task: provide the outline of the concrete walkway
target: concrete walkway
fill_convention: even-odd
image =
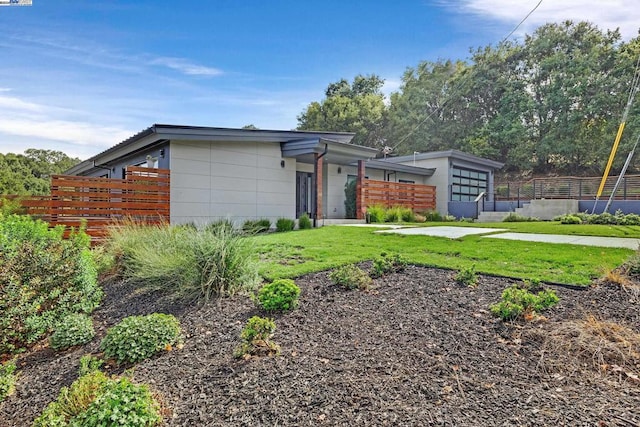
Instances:
[[[491,238],[509,240],[515,240],[535,242],[578,245],[604,247],[623,248],[637,250],[640,246],[640,239],[634,238],[603,237],[589,236],[562,235],[506,232],[503,233],[504,229],[487,228],[443,226],[430,227],[402,228],[377,231],[377,233],[392,233],[406,235],[421,235],[454,239],[472,235],[495,233],[482,238]]]
[[[569,244],[576,245],[621,248],[636,250],[640,247],[640,239],[632,238],[603,237],[591,236],[557,235],[525,233],[501,233],[496,235],[484,236],[482,237],[510,240],[515,240],[536,242]]]

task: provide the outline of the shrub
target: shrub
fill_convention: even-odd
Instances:
[[[243,232],[250,234],[254,234],[263,233],[269,231],[271,226],[271,221],[268,219],[260,219],[256,220],[249,220],[245,221],[242,227]]]
[[[501,301],[490,306],[491,313],[505,320],[512,320],[524,315],[534,315],[547,309],[558,303],[559,299],[553,290],[546,289],[542,290],[535,294],[530,291],[528,286],[522,287],[517,285],[513,285],[502,292]]]
[[[478,278],[477,274],[475,270],[475,265],[468,268],[465,268],[457,272],[455,276],[455,280],[458,284],[470,287],[476,287],[478,283]]]
[[[407,264],[406,260],[399,254],[390,254],[383,251],[380,256],[373,261],[371,277],[380,277],[384,275],[389,273],[393,273],[403,271]]]
[[[385,216],[385,222],[389,222],[394,223],[403,221],[402,220],[402,218],[403,208],[399,206],[393,206],[395,207],[390,207],[386,209]]]
[[[344,287],[348,289],[367,289],[371,283],[371,277],[364,271],[354,264],[350,264],[337,268],[330,273],[330,279],[336,284]]]
[[[401,221],[406,222],[415,222],[415,215],[412,209],[408,208],[402,208],[400,212],[401,212]]]
[[[292,231],[295,227],[295,221],[291,219],[283,218],[279,218],[276,222],[276,231],[279,232],[285,232]]]
[[[373,223],[381,223],[385,222],[386,216],[386,211],[385,206],[377,205],[367,207],[367,213],[368,222]]]
[[[16,376],[16,366],[15,361],[12,360],[0,365],[0,403],[7,397],[13,393],[15,388]]]
[[[69,388],[63,387],[57,399],[48,405],[43,412],[33,423],[33,427],[74,426],[92,427],[105,426],[138,426],[151,427],[161,423],[160,406],[153,398],[147,386],[134,384],[127,377],[117,378],[109,378],[102,372],[96,370],[77,379]]]
[[[81,356],[79,364],[79,376],[83,376],[89,373],[99,370],[104,363],[103,360],[90,354],[85,355]]]
[[[570,215],[565,215],[561,216],[558,220],[563,224],[582,224],[582,221],[580,217],[575,215],[569,214]]]
[[[292,279],[277,279],[272,282],[263,286],[258,292],[257,299],[259,301],[259,305],[265,310],[269,311],[288,310],[297,307],[299,294],[300,295],[301,290]]]
[[[442,216],[438,211],[434,210],[429,210],[431,211],[426,211],[424,214],[425,220],[429,222],[441,222],[442,220]]]
[[[299,217],[298,222],[298,228],[301,229],[311,229],[312,227],[312,223],[309,217],[305,212],[304,214]]]
[[[131,316],[124,319],[119,323],[108,330],[101,343],[100,347],[106,357],[115,359],[118,364],[125,363],[136,363],[146,359],[178,342],[180,338],[180,328],[179,321],[172,315],[156,313],[145,316]]]
[[[235,225],[231,220],[227,219],[219,219],[221,220],[214,221],[209,223],[204,226],[204,230],[215,234],[216,233],[221,231],[224,232],[233,232],[235,229]]]
[[[272,336],[276,329],[275,322],[270,318],[264,318],[257,316],[253,316],[248,321],[241,333],[242,344],[236,350],[234,354],[237,358],[250,355],[278,355],[280,350],[278,345],[271,341]]]
[[[251,248],[251,240],[245,238],[237,231],[226,226],[214,227],[206,227],[201,230],[189,227],[159,225],[151,226],[129,223],[114,229],[109,242],[109,250],[117,256],[123,277],[145,286],[167,290],[184,297],[199,298],[206,301],[215,296],[231,295],[243,289],[252,288],[259,282],[256,263],[252,259]]]
[[[344,203],[346,215],[345,214],[346,218],[352,219],[357,217],[356,206],[356,200],[357,180],[349,180],[345,185],[344,191],[345,195],[345,199]]]
[[[63,350],[73,346],[85,344],[92,340],[95,334],[91,317],[84,314],[71,314],[64,318],[57,326],[54,332],[49,338],[50,346],[56,350]]]
[[[38,220],[34,220],[27,216],[0,215],[0,296],[0,354],[13,353],[20,351],[42,338],[65,316],[72,313],[90,313],[98,304],[103,294],[97,282],[97,274],[89,247],[89,238],[82,230],[76,231],[67,241],[62,238],[63,228],[49,229],[48,224]]]
[[[105,420],[118,420],[107,425],[148,427],[159,425],[162,420],[160,413],[160,406],[154,398],[146,385],[133,384],[127,377],[116,379],[111,379],[104,384],[95,400],[91,402],[89,406],[74,419],[72,425],[80,425],[84,427],[97,427],[105,425]]]
[[[510,212],[503,220],[503,222],[535,222],[539,221],[539,219],[534,217],[526,217],[518,214],[514,212]]]

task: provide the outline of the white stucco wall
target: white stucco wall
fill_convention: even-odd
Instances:
[[[229,218],[239,224],[248,219],[269,218],[274,222],[280,217],[295,218],[295,180],[296,160],[285,158],[285,168],[281,167],[281,154],[280,145],[275,143],[237,142],[197,142],[171,141],[170,159],[171,179],[171,222],[176,224],[192,222],[199,224]]]

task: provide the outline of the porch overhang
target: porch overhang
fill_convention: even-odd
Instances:
[[[432,176],[435,172],[436,168],[426,168],[396,163],[392,163],[384,160],[378,160],[372,159],[365,162],[365,168],[370,169],[374,169],[388,171],[405,173],[410,174],[421,176]]]
[[[365,160],[373,158],[377,154],[378,150],[374,148],[360,146],[323,138],[310,138],[284,142],[281,143],[281,148],[282,156],[294,158],[299,162],[313,164],[317,155],[322,155],[324,161],[329,163],[346,165],[351,164],[360,160]]]

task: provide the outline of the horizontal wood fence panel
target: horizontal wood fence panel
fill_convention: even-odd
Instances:
[[[109,227],[122,220],[127,219],[150,224],[170,223],[170,171],[165,169],[142,168],[129,166],[123,179],[54,175],[51,179],[51,196],[41,196],[13,197],[18,200],[26,213],[45,220],[52,226],[61,225],[66,227],[65,236],[69,234],[72,228],[77,228],[84,224],[93,241],[98,241],[108,234]]]
[[[436,207],[436,189],[434,186],[406,183],[399,183],[383,181],[365,179],[363,183],[364,206],[382,205],[386,207],[397,206],[402,206],[410,208],[415,211],[421,211],[434,210]]]

